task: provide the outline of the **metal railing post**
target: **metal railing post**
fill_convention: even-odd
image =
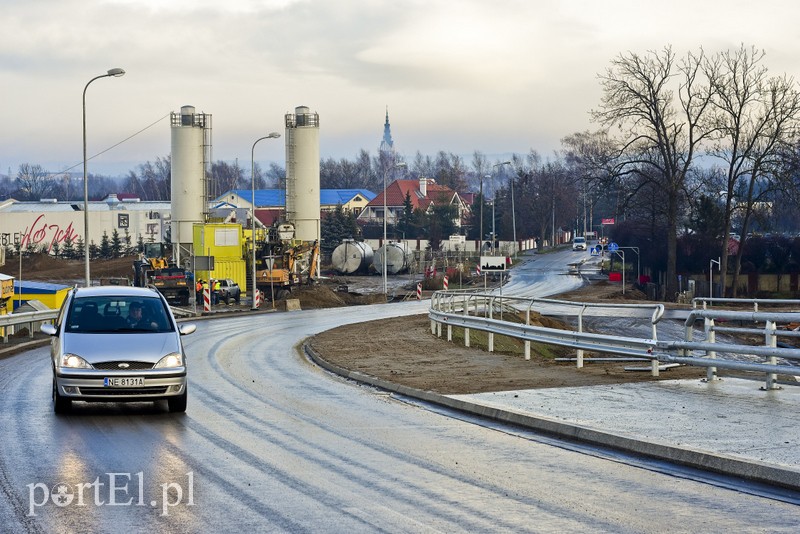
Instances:
[[[713,318],[704,318],[704,328],[706,340],[710,343],[716,343],[715,322]],[[717,367],[713,366],[709,366],[707,369],[706,381],[710,382],[718,380],[717,371]],[[707,357],[712,360],[716,359],[717,352],[712,350],[713,351],[707,351]]]
[[[776,322],[768,320],[765,326],[765,345],[768,347],[775,348],[777,347]],[[777,384],[777,374],[773,373],[767,373],[766,382],[765,390],[773,390],[782,389]],[[767,363],[771,365],[777,365],[777,356],[771,356],[767,358]]]

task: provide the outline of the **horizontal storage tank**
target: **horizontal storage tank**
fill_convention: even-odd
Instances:
[[[386,259],[386,268],[387,274],[395,274],[410,271],[414,256],[413,251],[406,243],[400,242],[390,242],[385,244],[375,252],[373,263],[376,272],[383,274],[383,266],[384,256]]]
[[[334,249],[331,258],[331,262],[334,269],[341,274],[365,273],[373,261],[374,250],[367,243],[350,240],[344,240],[341,244]]]

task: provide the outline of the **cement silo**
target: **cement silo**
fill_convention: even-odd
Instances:
[[[211,114],[195,113],[195,107],[186,105],[181,107],[180,113],[171,113],[171,215],[170,232],[176,261],[180,262],[180,251],[192,250],[193,234],[193,224],[205,222],[208,196],[206,174],[206,169],[210,159],[208,155],[211,145]]]
[[[386,268],[387,274],[396,274],[409,271],[413,262],[414,256],[413,250],[404,242],[388,242],[382,246],[375,252],[373,263],[376,272],[383,273],[383,266],[384,258],[386,258]]]
[[[320,239],[320,161],[319,138],[319,117],[317,113],[312,113],[307,106],[298,106],[293,114],[285,114],[286,137],[286,219],[296,227],[295,239],[310,242]]]
[[[374,253],[372,247],[363,242],[357,242],[350,239],[344,241],[335,248],[331,256],[331,263],[334,269],[342,274],[347,274],[362,273],[366,272],[373,261],[373,257]]]

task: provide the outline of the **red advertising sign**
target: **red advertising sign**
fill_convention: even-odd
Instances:
[[[602,217],[601,222],[603,225],[614,225],[615,223],[615,219],[613,218],[603,218]]]

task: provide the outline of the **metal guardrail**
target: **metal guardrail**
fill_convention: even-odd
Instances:
[[[721,304],[747,306],[752,306],[754,311],[758,311],[759,304],[771,306],[789,306],[794,308],[800,310],[800,300],[794,299],[746,299],[736,298],[714,297],[694,297],[692,300],[692,308],[697,309],[699,304],[704,310],[716,303]]]
[[[24,313],[20,313],[5,315],[0,315],[0,326],[3,330],[3,343],[8,343],[8,337],[16,332],[16,327],[20,325],[27,325],[30,339],[34,337],[34,332],[38,330],[38,326],[45,322],[51,322],[57,318],[59,310],[46,310]]]
[[[489,351],[494,351],[494,335],[499,334],[523,340],[525,347],[525,358],[530,359],[530,341],[575,348],[578,352],[577,367],[583,367],[585,351],[604,353],[651,360],[651,375],[658,376],[660,363],[665,362],[706,367],[708,381],[716,380],[717,368],[767,373],[765,389],[780,389],[777,385],[777,375],[800,376],[800,366],[791,362],[800,362],[800,349],[776,346],[779,335],[800,336],[798,332],[779,330],[776,324],[800,322],[800,312],[782,312],[766,313],[723,310],[693,310],[685,322],[686,340],[667,341],[658,339],[657,326],[665,311],[662,304],[649,305],[585,303],[547,299],[508,297],[492,294],[458,291],[437,291],[432,295],[429,313],[432,333],[442,337],[442,325],[446,325],[448,341],[452,341],[452,326],[464,328],[465,346],[469,346],[469,329],[487,331]],[[651,312],[652,338],[646,339],[583,332],[582,318],[591,311],[591,315],[645,318],[648,307]],[[535,307],[552,315],[572,316],[578,318],[578,331],[569,331],[530,325],[530,312]],[[715,331],[750,334],[754,332],[765,336],[765,346],[715,342]],[[724,327],[715,326],[715,320],[764,322],[764,329]],[[521,309],[525,310],[525,324],[502,320],[503,310],[514,310],[517,314]],[[693,341],[694,323],[702,318],[705,322],[705,341]],[[763,358],[766,363],[741,359]],[[739,360],[732,359],[729,355],[739,355]]]

